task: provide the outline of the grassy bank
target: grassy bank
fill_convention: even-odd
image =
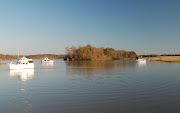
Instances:
[[[169,62],[180,62],[180,56],[160,56],[156,57],[149,57],[146,59],[156,61]]]

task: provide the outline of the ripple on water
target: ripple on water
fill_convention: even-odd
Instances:
[[[112,113],[110,112],[117,113],[176,113],[180,112],[180,88],[179,90],[180,82],[180,72],[179,70],[180,64],[153,62],[147,62],[147,65],[140,66],[134,61],[121,61],[75,62],[68,62],[66,63],[61,61],[56,63],[52,66],[46,65],[41,65],[37,59],[36,62],[36,66],[34,72],[34,76],[30,79],[25,80],[27,81],[22,81],[18,79],[18,76],[14,76],[10,77],[8,74],[9,70],[5,67],[1,66],[0,71],[2,73],[0,81],[0,88],[2,89],[0,92],[0,99],[1,111],[10,113],[19,112],[25,113],[28,112],[37,113],[41,112],[46,113],[54,112],[71,113]],[[7,109],[12,108],[9,110]]]

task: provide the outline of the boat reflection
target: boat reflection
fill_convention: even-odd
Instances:
[[[21,81],[23,82],[18,82],[18,86],[17,84],[18,90],[15,92],[17,92],[17,96],[16,94],[12,95],[12,100],[11,98],[10,102],[12,105],[18,104],[16,103],[19,102],[18,105],[20,106],[19,109],[19,113],[29,113],[32,109],[32,104],[30,100],[28,99],[31,98],[32,98],[30,93],[29,93],[32,88],[30,87],[26,87],[25,83],[28,79],[32,79],[34,76],[34,69],[18,69],[16,70],[11,70],[9,71],[9,75],[10,77],[14,77],[17,76],[20,81]]]
[[[53,67],[54,65],[54,63],[52,62],[42,62],[42,66],[48,67],[47,66]]]
[[[18,76],[18,79],[22,81],[27,81],[25,80],[32,79],[34,76],[34,69],[19,69],[17,70],[10,70],[9,73],[10,78],[11,77]]]
[[[138,66],[139,68],[143,68],[147,66],[147,63],[138,62]]]

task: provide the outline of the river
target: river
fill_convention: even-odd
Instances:
[[[41,64],[41,60],[34,60],[35,64],[35,68],[33,70],[29,69],[21,70],[10,70],[6,64],[2,64],[0,67],[0,109],[2,113],[180,113],[180,63],[173,63],[149,61],[146,63],[139,63],[133,60],[127,61],[98,61],[92,62],[88,61],[76,62],[66,62],[62,60],[55,60],[55,64]]]

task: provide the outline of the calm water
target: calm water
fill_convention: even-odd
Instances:
[[[3,113],[180,113],[180,63],[169,63],[148,61],[147,64],[139,64],[135,61],[108,61],[86,62],[65,62],[62,60],[55,60],[54,65],[50,64],[41,64],[39,60],[35,60],[35,70],[9,70],[7,65],[0,65],[0,112]]]

